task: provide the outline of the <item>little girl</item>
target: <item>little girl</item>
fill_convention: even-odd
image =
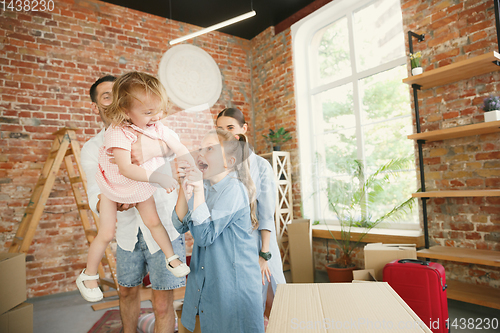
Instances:
[[[152,183],[157,183],[169,193],[177,189],[177,181],[171,177],[154,171],[164,163],[163,158],[155,158],[145,162],[141,167],[131,164],[131,145],[137,140],[136,131],[153,138],[164,140],[171,152],[171,159],[175,158],[173,154],[190,165],[194,165],[194,161],[185,146],[167,132],[166,128],[160,121],[168,103],[165,91],[158,79],[146,73],[131,72],[121,76],[113,85],[113,103],[105,109],[104,115],[110,124],[105,133],[105,142],[99,153],[99,164],[96,180],[101,191],[100,206],[100,224],[98,233],[90,246],[86,268],[77,279],[76,283],[84,299],[93,302],[101,300],[103,296],[96,280],[100,277],[97,273],[98,267],[107,246],[114,236],[117,213],[117,203],[137,203],[136,207],[145,225],[150,229],[152,236],[166,256],[166,267],[177,277],[183,277],[190,272],[189,267],[178,259],[174,252],[167,232],[158,217],[153,195],[156,188]],[[110,161],[113,156],[116,164]]]
[[[237,332],[264,333],[262,300],[260,290],[261,281],[257,245],[252,236],[252,223],[256,223],[254,202],[255,187],[250,177],[247,160],[249,149],[244,136],[240,136],[240,141],[227,131],[218,130],[210,132],[204,139],[196,161],[199,169],[187,166],[184,162],[180,162],[178,172],[180,177],[186,177],[187,183],[193,185],[193,197],[187,203],[184,195],[179,194],[177,204],[173,212],[172,221],[179,233],[191,231],[194,241],[190,266],[192,270],[187,281],[181,321],[184,327],[191,331],[195,329],[196,315],[199,315],[200,328],[203,333]]]

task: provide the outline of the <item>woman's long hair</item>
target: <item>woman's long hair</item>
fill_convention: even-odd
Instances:
[[[216,129],[214,132],[216,133],[224,150],[224,153],[226,157],[230,156],[236,159],[234,168],[238,176],[238,179],[244,184],[247,189],[250,204],[252,227],[254,230],[258,228],[259,224],[256,213],[256,188],[250,174],[249,158],[250,150],[246,136],[242,134],[237,135],[238,139],[230,132],[220,129]]]

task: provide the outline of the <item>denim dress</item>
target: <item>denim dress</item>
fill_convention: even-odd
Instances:
[[[205,194],[205,202],[192,211],[193,197],[189,202],[189,210],[181,222],[174,209],[172,216],[172,222],[180,234],[191,230],[194,241],[190,266],[191,271],[188,276],[181,321],[184,327],[191,331],[195,328],[196,315],[199,314],[202,333],[242,332],[255,333],[264,333],[261,279],[257,245],[251,234],[252,230],[249,203],[246,187],[238,180],[234,171],[214,185],[204,180]]]

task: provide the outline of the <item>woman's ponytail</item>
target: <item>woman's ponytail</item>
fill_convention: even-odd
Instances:
[[[251,177],[250,170],[249,158],[251,151],[246,136],[243,134],[239,134],[235,136],[229,132],[221,129],[217,129],[216,132],[223,146],[226,156],[232,156],[236,159],[235,166],[235,170],[238,176],[238,179],[244,184],[247,189],[250,204],[252,227],[254,230],[258,228],[259,224],[256,212],[257,208],[256,197],[256,187]]]

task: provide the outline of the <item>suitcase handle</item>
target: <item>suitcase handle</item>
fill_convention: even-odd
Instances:
[[[402,264],[408,263],[421,264],[419,265],[429,266],[429,262],[427,261],[420,260],[416,259],[401,259],[397,261]],[[443,291],[447,289],[447,284],[443,284],[442,278],[440,278],[441,282],[442,289]]]
[[[428,266],[430,262],[416,259],[400,259],[399,261],[398,259],[398,263],[404,264],[407,263],[411,263],[418,264],[426,266]]]

